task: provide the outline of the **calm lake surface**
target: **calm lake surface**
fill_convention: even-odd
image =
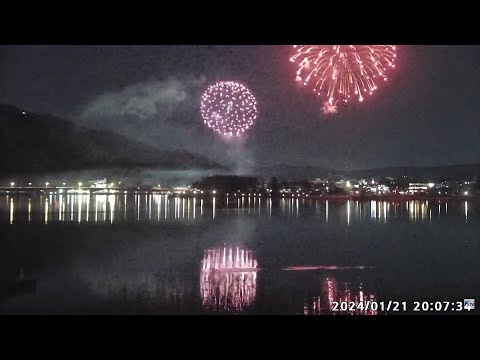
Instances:
[[[281,314],[304,315],[343,314],[474,314],[479,310],[455,312],[451,310],[414,312],[414,302],[463,302],[464,298],[479,299],[480,290],[480,203],[471,201],[433,202],[422,201],[392,202],[329,201],[304,199],[282,200],[275,208],[269,199],[250,198],[230,199],[228,205],[224,199],[184,199],[159,195],[66,195],[0,196],[0,314]],[[358,309],[334,312],[333,308],[336,301],[361,302],[406,302],[407,312]]]

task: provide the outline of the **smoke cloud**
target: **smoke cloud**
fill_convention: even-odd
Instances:
[[[117,92],[108,92],[99,96],[87,105],[80,114],[81,119],[101,118],[119,116],[133,116],[143,120],[153,117],[171,115],[178,106],[188,102],[205,82],[205,78],[189,80],[181,80],[172,78],[164,81],[154,81],[130,85]]]

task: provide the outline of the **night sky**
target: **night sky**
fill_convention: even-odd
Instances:
[[[395,69],[376,94],[360,104],[350,104],[332,116],[321,115],[321,103],[312,92],[295,83],[295,66],[289,62],[292,46],[199,46],[38,46],[4,46],[0,48],[0,102],[15,105],[30,111],[54,114],[91,127],[106,128],[162,148],[184,149],[205,155],[225,163],[239,163],[242,168],[278,164],[310,165],[341,169],[458,164],[480,162],[480,46],[399,46]],[[198,109],[201,94],[208,84],[218,80],[238,80],[248,86],[257,98],[260,114],[257,122],[241,142],[225,141],[204,126]]]

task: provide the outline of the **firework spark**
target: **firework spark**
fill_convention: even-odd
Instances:
[[[327,115],[329,114],[333,114],[337,113],[337,105],[335,104],[331,104],[327,101],[325,101],[321,109],[322,109],[323,114]]]
[[[296,52],[289,60],[297,64],[296,80],[306,86],[313,85],[313,91],[328,103],[329,107],[324,104],[323,111],[329,113],[337,110],[332,108],[338,101],[347,102],[355,98],[361,103],[367,95],[372,95],[377,88],[379,80],[387,81],[388,69],[393,69],[396,56],[396,46],[392,45],[294,45]]]
[[[239,136],[252,126],[258,115],[256,99],[246,86],[236,82],[229,81],[227,82],[218,82],[208,87],[202,97],[201,106],[200,110],[205,124],[216,132],[228,136]]]

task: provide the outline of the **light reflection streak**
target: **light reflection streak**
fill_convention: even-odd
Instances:
[[[141,220],[140,219],[140,197],[136,195],[136,198],[138,198],[137,202],[136,200],[137,212],[137,221]]]
[[[225,247],[205,251],[201,266],[200,291],[203,305],[205,309],[216,311],[237,312],[241,312],[254,303],[256,295],[256,281],[258,266],[257,262],[251,250],[238,247]]]
[[[185,198],[183,198],[182,201],[182,218],[186,217],[184,216],[185,214],[184,215],[185,211]]]
[[[59,212],[58,217],[59,221],[62,221],[62,217],[63,213],[62,215],[63,201],[63,196],[60,195],[59,198]]]
[[[70,217],[70,221],[73,221],[74,213],[74,201],[75,197],[73,196],[70,197],[71,202]]]
[[[215,219],[215,213],[216,209],[215,211],[216,205],[216,199],[217,198],[213,197],[212,214],[213,219]]]
[[[10,219],[9,217],[10,221],[10,224],[13,224],[14,218],[14,201],[12,197],[10,200]]]
[[[359,306],[360,303],[364,304],[368,301],[372,302],[376,302],[375,294],[370,292],[365,292],[362,282],[355,286],[348,282],[340,282],[332,276],[328,276],[323,279],[320,289],[320,295],[312,297],[306,297],[304,300],[304,315],[378,315],[378,309],[374,310]],[[336,303],[349,305],[346,309],[338,307],[336,312],[334,309],[334,304],[337,305]],[[355,306],[350,307],[350,303],[355,303]]]
[[[49,205],[47,197],[45,200],[45,206],[44,210],[45,214],[44,219],[45,224],[49,223],[48,222],[48,215]],[[73,212],[72,213],[73,215]]]
[[[84,196],[80,195],[78,197],[78,223],[81,223],[82,204],[83,197]]]
[[[347,205],[347,226],[351,225],[350,224],[350,200],[348,200]]]
[[[31,200],[29,197],[28,204],[28,223],[32,222],[31,221]]]
[[[110,207],[110,223],[113,223],[114,218],[115,202],[115,195],[108,195],[107,199],[109,207]]]
[[[90,195],[86,195],[86,220],[87,224],[89,220],[89,206],[91,198]]]
[[[125,193],[124,198],[124,221],[126,221],[127,217],[127,196]]]
[[[326,223],[330,222],[329,221],[329,202],[330,201],[326,200]]]
[[[149,206],[148,219],[151,220],[152,208],[152,195],[150,195],[148,200],[149,202]]]
[[[167,219],[168,209],[168,201],[169,203],[168,195],[165,195],[165,203],[164,214],[164,218]]]
[[[193,219],[197,218],[196,217],[196,198],[194,198],[193,201]]]

